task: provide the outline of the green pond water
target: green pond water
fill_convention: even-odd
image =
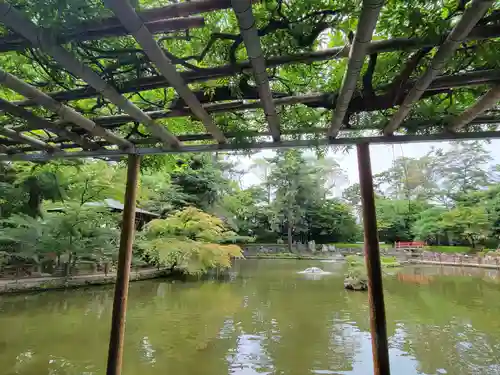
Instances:
[[[123,374],[128,375],[184,375],[323,374],[367,375],[373,373],[367,297],[366,293],[344,291],[343,286],[343,266],[339,264],[288,260],[246,260],[236,264],[229,280],[222,282],[204,282],[174,283],[158,280],[132,283],[129,297]],[[461,268],[410,267],[394,271],[384,281],[392,374],[500,374],[500,280],[496,271]],[[87,289],[45,292],[37,294],[0,297],[0,374],[7,375],[104,374],[111,314],[113,290],[105,286]],[[312,266],[318,266],[333,274],[314,279],[296,272]]]

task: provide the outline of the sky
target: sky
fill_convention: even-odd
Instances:
[[[439,148],[446,149],[450,147],[451,142],[426,142],[422,143],[412,143],[389,145],[383,145],[379,144],[370,146],[372,169],[373,174],[379,173],[387,169],[391,166],[394,159],[401,156],[417,158],[423,156],[433,148]],[[347,175],[347,181],[340,186],[338,186],[333,194],[338,197],[345,188],[359,181],[358,175],[356,151],[355,147],[351,147],[348,152],[339,152],[335,153],[331,151],[326,155],[335,159]],[[242,187],[248,187],[260,183],[259,177],[249,170],[252,164],[253,159],[264,157],[272,157],[274,152],[270,149],[256,153],[250,157],[244,156],[236,156],[232,158],[238,165],[238,169],[247,171],[241,180]],[[490,152],[493,159],[491,164],[500,164],[500,140],[491,140],[489,144],[485,142],[485,149]]]

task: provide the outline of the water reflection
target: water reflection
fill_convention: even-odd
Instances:
[[[125,349],[124,375],[179,373],[190,375],[254,375],[258,373],[286,375],[323,374],[363,375],[372,373],[372,361],[367,294],[344,291],[341,265],[322,263],[322,268],[333,274],[317,280],[308,280],[296,272],[319,264],[312,261],[242,261],[235,267],[232,279],[227,282],[173,283],[154,281],[131,284],[128,310]],[[500,310],[499,274],[491,270],[423,267],[404,268],[400,275],[388,276],[384,282],[392,373],[413,375],[422,374],[500,374],[500,322],[497,317]],[[0,297],[0,367],[5,375],[74,374],[104,374],[112,300],[112,287],[83,290]]]

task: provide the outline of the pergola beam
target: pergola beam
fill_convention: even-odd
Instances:
[[[105,4],[114,12],[117,17],[143,48],[145,52],[158,69],[189,107],[193,113],[203,124],[209,133],[220,143],[225,143],[226,140],[222,132],[213,122],[209,114],[203,108],[201,104],[194,94],[185,83],[174,65],[161,49],[144,23],[127,0],[104,0]]]
[[[418,80],[405,98],[398,111],[392,117],[384,130],[384,135],[390,135],[397,130],[403,120],[409,113],[413,105],[423,94],[444,67],[448,59],[450,59],[461,44],[477,23],[484,15],[494,2],[494,0],[473,0],[469,8],[466,9],[464,13],[443,44],[439,48],[426,71]]]
[[[267,67],[275,67],[288,64],[301,63],[307,63],[346,58],[349,50],[344,47],[335,47],[335,48],[284,56],[271,57],[266,60]],[[371,42],[368,48],[367,54],[389,52],[398,50],[405,51],[411,51],[426,47],[433,47],[439,44],[448,34],[439,37],[423,39],[415,38],[397,38]],[[198,71],[192,71],[179,73],[186,83],[200,82],[232,76],[240,73],[251,68],[251,64],[248,60],[234,65],[226,65],[213,68],[203,68]],[[155,76],[137,79],[122,83],[117,89],[120,93],[127,93],[148,90],[170,86],[163,76]],[[100,94],[92,86],[78,89],[48,93],[55,99],[61,101],[77,100],[96,96]],[[479,40],[500,37],[500,25],[494,25],[478,26],[471,31],[465,41]],[[22,106],[28,106],[36,104],[28,100],[14,104]]]
[[[409,120],[403,124],[403,126],[421,130],[434,130],[441,129],[442,125],[446,123],[446,118],[432,120]],[[299,136],[308,137],[327,134],[328,128],[321,127],[311,127],[313,128],[283,130],[281,134],[289,136]],[[247,130],[249,131],[232,132],[228,132],[224,134],[227,139],[241,138],[254,139],[264,139],[271,136],[270,131],[257,131]],[[177,136],[181,142],[204,141],[213,139],[211,134],[186,134]],[[500,126],[500,117],[492,116],[481,116],[472,120],[469,124],[478,125],[495,124]],[[153,146],[159,142],[154,138],[148,137],[146,138],[138,138],[128,139],[136,145],[144,145]],[[12,147],[20,145],[2,138],[0,144],[11,147],[10,149],[11,153],[35,151],[27,147],[20,150]],[[342,129],[342,133],[348,133],[368,131],[375,131],[379,132],[381,129],[375,126],[370,127]],[[54,139],[53,143],[59,144],[60,149],[68,149],[77,148],[78,144],[62,143],[67,141],[65,138]],[[97,142],[101,146],[107,146],[106,142]]]
[[[472,106],[466,110],[460,115],[453,119],[449,126],[449,131],[455,131],[459,130],[474,120],[480,115],[497,104],[500,100],[500,84],[494,87],[483,96]]]
[[[128,31],[122,26],[104,25],[104,27],[97,22],[93,22],[96,24],[82,27],[77,26],[71,29],[64,31],[57,31],[56,42],[60,44],[77,41],[79,42],[84,41],[95,40],[110,37],[117,37],[127,35]],[[184,18],[160,20],[147,23],[148,27],[152,33],[172,32],[178,30],[183,30],[202,27],[204,26],[204,17],[190,17]],[[18,34],[11,34],[0,38],[0,52],[4,52],[16,50],[22,50],[30,46],[30,42]],[[48,32],[52,33],[55,31],[49,30]]]
[[[146,125],[153,135],[163,142],[166,147],[177,147],[181,144],[176,137],[166,129],[155,122],[138,107],[115,90],[112,86],[108,84],[95,72],[90,68],[76,59],[73,55],[60,46],[55,43],[51,35],[47,35],[43,29],[38,27],[23,15],[11,5],[2,0],[0,2],[0,21],[29,40],[34,45],[38,47],[50,55],[66,69],[76,76],[81,78],[94,88],[103,96],[132,117],[137,121]]]
[[[82,151],[78,152],[54,152],[53,154],[41,153],[35,153],[27,154],[25,153],[0,156],[0,161],[43,161],[61,158],[87,158],[106,157],[113,158],[127,156],[131,154],[142,155],[172,154],[179,153],[208,153],[234,151],[241,151],[271,149],[296,148],[305,148],[334,145],[355,145],[364,143],[381,144],[398,144],[422,142],[451,141],[485,139],[496,139],[500,138],[500,131],[483,131],[479,132],[467,132],[453,133],[449,132],[433,134],[410,135],[374,136],[346,137],[292,140],[273,142],[247,143],[239,142],[236,144],[219,144],[187,145],[177,149],[151,148],[138,148],[131,152],[123,150]]]
[[[85,139],[79,135],[69,131],[63,126],[59,126],[43,118],[39,117],[31,112],[21,107],[19,107],[7,101],[0,99],[0,111],[2,111],[26,121],[27,125],[26,127],[13,129],[19,131],[47,130],[58,135],[64,139],[71,140],[84,149],[99,149],[100,147],[95,143]]]
[[[333,138],[337,135],[349,106],[352,97],[355,91],[358,78],[364,62],[365,57],[375,29],[379,14],[384,3],[384,0],[364,0],[354,40],[350,48],[348,64],[346,72],[343,79],[339,95],[336,102],[336,107],[334,111],[328,135]]]
[[[241,33],[247,52],[248,58],[252,67],[254,79],[257,86],[261,104],[274,141],[280,141],[280,122],[270,88],[269,79],[266,69],[266,65],[264,55],[261,47],[260,40],[255,24],[255,19],[252,10],[252,2],[249,0],[231,0],[232,5],[238,21]]]
[[[204,26],[204,19],[201,17],[189,17],[187,16],[228,8],[232,5],[230,0],[197,0],[193,1],[173,4],[162,7],[150,9],[140,12],[139,15],[147,24],[149,30],[153,33],[165,32],[200,27]],[[89,21],[78,24],[65,31],[58,30],[57,33],[62,33],[58,37],[57,42],[61,44],[71,41],[79,41],[92,40],[112,36],[119,36],[127,34],[126,30],[118,19],[114,17],[99,19]],[[29,41],[15,34],[0,38],[0,52],[23,49],[29,46]],[[49,34],[54,30],[48,29]]]
[[[127,149],[134,148],[134,145],[130,142],[122,138],[117,136],[97,125],[93,121],[88,119],[69,107],[56,101],[39,90],[14,76],[0,69],[0,83],[20,94],[37,102],[44,107],[58,114],[61,118],[78,126],[88,131],[96,136],[101,137],[111,143]]]
[[[426,93],[432,91],[440,91],[448,89],[474,85],[491,84],[500,84],[500,70],[487,70],[481,71],[471,72],[448,76],[442,76],[435,79],[426,91]],[[336,93],[314,93],[316,94],[298,95],[273,99],[274,105],[312,104],[320,106],[324,102],[330,104],[328,97],[333,97]],[[209,113],[218,113],[261,108],[261,104],[258,100],[249,103],[241,100],[230,101],[232,102],[218,103],[212,103],[204,104],[204,109]],[[111,127],[118,126],[135,121],[131,116],[125,115],[116,115],[112,116],[97,117],[93,119],[96,124],[106,127]],[[163,110],[146,112],[147,115],[154,119],[184,117],[193,115],[189,108],[180,108],[182,109]],[[21,131],[32,130],[36,128],[28,126],[20,126],[15,129]],[[59,122],[57,126],[66,126],[70,125],[69,123]],[[383,91],[386,87],[378,87],[376,91]],[[411,87],[413,83],[409,82],[407,86]],[[43,126],[37,128],[40,130]]]
[[[32,146],[33,148],[51,153],[60,149],[57,147],[55,147],[43,141],[23,134],[6,127],[0,126],[0,135],[10,138],[22,143]]]

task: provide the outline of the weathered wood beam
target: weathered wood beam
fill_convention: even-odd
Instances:
[[[134,148],[134,145],[130,142],[122,138],[117,136],[97,125],[92,121],[83,116],[69,107],[56,101],[37,89],[14,76],[0,69],[0,83],[20,94],[35,101],[44,107],[58,114],[61,118],[86,130],[96,136],[101,137],[111,143],[119,146],[123,148]]]
[[[175,67],[159,46],[144,23],[127,0],[104,0],[104,3],[114,12],[117,17],[143,48],[145,52],[158,69],[189,107],[195,116],[202,122],[205,127],[219,143],[225,143],[226,140],[222,132],[213,122],[210,116],[204,109],[194,94],[186,84]]]
[[[14,7],[2,0],[0,2],[0,21],[16,32],[23,36],[36,46],[51,56],[66,69],[76,76],[81,78],[94,88],[104,97],[120,108],[139,122],[144,124],[151,132],[154,136],[160,139],[164,143],[165,147],[177,147],[181,144],[176,137],[166,129],[155,122],[138,107],[115,90],[112,86],[108,84],[95,72],[90,68],[76,59],[73,55],[63,48],[55,43],[51,35],[46,34],[44,30],[33,23]]]
[[[500,84],[500,70],[488,70],[448,76],[442,76],[435,79],[424,95],[424,98],[444,91],[451,88],[487,84]],[[327,93],[319,94],[298,95],[274,99],[274,105],[285,105],[302,104],[316,108],[331,108],[334,103],[331,99],[335,97],[335,93]],[[258,100],[250,103],[241,100],[235,100],[224,103],[212,103],[204,104],[205,110],[209,113],[217,113],[241,111],[252,109],[262,108]],[[93,119],[96,124],[107,128],[111,128],[135,121],[133,117],[126,115],[116,115],[99,117]],[[380,106],[376,101],[370,101],[370,106],[367,107],[362,96],[356,96],[351,102],[349,110],[355,113],[358,112],[373,111],[392,107],[392,102],[384,106]],[[164,110],[147,112],[145,113],[153,119],[170,118],[192,116],[192,112],[187,108],[180,108],[166,111]],[[17,131],[25,131],[44,128],[42,125],[36,128],[28,125],[16,127]],[[57,126],[68,126],[72,124],[63,121],[61,122],[56,122]],[[408,88],[414,84],[410,82]],[[381,87],[376,90],[385,90]],[[184,141],[179,136],[179,141]]]
[[[103,26],[97,23],[96,24],[82,27],[77,26],[71,29],[54,32],[50,28],[47,32],[56,34],[55,39],[57,44],[64,44],[69,42],[94,40],[111,37],[116,37],[128,35],[128,31],[121,25],[116,26],[110,25]],[[190,17],[184,18],[161,20],[146,23],[152,33],[172,32],[173,31],[204,27],[204,18],[200,17]],[[23,50],[31,45],[29,41],[17,34],[11,34],[0,38],[0,52],[5,52],[15,50]]]
[[[449,131],[456,131],[461,129],[487,110],[490,109],[497,104],[500,100],[500,84],[494,87],[483,96],[472,106],[466,110],[460,115],[454,118],[451,122],[449,126]]]
[[[433,134],[417,135],[406,135],[351,137],[345,137],[314,139],[308,139],[273,142],[238,143],[191,145],[187,145],[177,149],[151,148],[138,148],[134,151],[118,150],[106,150],[71,152],[54,152],[53,154],[43,153],[18,154],[0,155],[0,161],[42,161],[60,158],[85,158],[106,157],[115,158],[130,155],[131,153],[139,155],[148,155],[180,153],[190,153],[240,151],[289,148],[308,148],[321,146],[338,145],[354,145],[363,143],[384,144],[397,144],[423,142],[450,141],[484,139],[496,139],[500,138],[500,131],[484,131],[480,132],[463,132],[455,133],[449,132]]]
[[[204,20],[200,17],[187,17],[196,14],[229,8],[231,7],[230,0],[198,0],[196,1],[184,2],[146,10],[139,12],[141,19],[147,23],[150,31],[155,33],[180,30],[204,26]],[[119,20],[113,16],[109,18],[100,19],[83,22],[74,26],[69,30],[56,32],[63,34],[58,36],[57,42],[61,44],[73,40],[79,41],[97,39],[105,37],[125,35],[126,31]],[[23,49],[30,44],[18,35],[9,35],[0,39],[0,52]],[[48,28],[50,34],[53,31]]]
[[[448,34],[439,37],[423,39],[415,38],[397,38],[371,42],[368,48],[367,54],[387,52],[399,50],[404,51],[416,50],[425,47],[432,47],[438,45]],[[349,50],[344,47],[335,47],[335,48],[286,56],[272,57],[266,60],[267,67],[274,67],[288,64],[301,63],[309,63],[334,59],[346,58]],[[251,64],[248,60],[234,65],[228,65],[212,68],[201,68],[197,71],[182,72],[181,75],[186,83],[200,82],[232,76],[251,69]],[[164,87],[169,87],[169,84],[163,76],[155,76],[153,77],[146,77],[122,83],[116,89],[121,93],[126,93],[149,90]],[[89,86],[78,89],[49,93],[53,98],[59,101],[76,100],[98,96],[99,92]],[[500,37],[500,23],[499,25],[479,26],[473,29],[465,41],[482,40]],[[35,105],[30,100],[16,103],[16,105],[26,106]]]
[[[410,111],[414,103],[418,101],[423,94],[444,67],[446,63],[453,55],[477,23],[484,15],[494,2],[494,0],[473,0],[469,8],[467,8],[461,18],[448,36],[444,43],[440,46],[427,69],[406,96],[398,111],[392,117],[384,130],[384,134],[389,135],[393,134]]]
[[[41,140],[26,135],[15,131],[11,129],[0,125],[0,135],[10,138],[24,144],[30,145],[36,149],[49,152],[50,153],[60,149]]]
[[[136,204],[140,166],[140,156],[132,154],[128,156],[127,169],[127,176],[121,230],[117,267],[117,273],[114,294],[110,336],[108,352],[107,368],[106,375],[122,375],[123,350],[125,337],[126,317],[128,294],[132,257],[133,245],[135,233],[135,222]]]
[[[402,127],[414,129],[422,129],[437,131],[441,130],[442,126],[447,123],[447,118],[438,119],[420,120],[416,119],[407,121],[402,124]],[[236,138],[241,139],[254,139],[272,137],[271,131],[241,131],[223,133],[228,140]],[[281,135],[286,136],[292,135],[294,136],[301,135],[307,137],[327,134],[328,128],[322,127],[311,127],[313,128],[294,129],[282,130]],[[186,134],[177,136],[181,142],[204,141],[214,139],[210,134]],[[493,124],[500,125],[500,117],[496,116],[481,116],[472,120],[469,124],[480,125]],[[9,146],[12,152],[24,152],[35,151],[35,149],[24,147],[21,149],[15,149],[21,145],[13,141],[5,139],[0,139],[0,145]],[[128,139],[135,144],[133,145],[153,146],[159,143],[157,139],[150,137],[144,138],[132,138]],[[354,127],[340,130],[344,133],[348,133],[366,131],[376,131],[381,132],[381,128],[375,125],[368,127],[358,128]],[[64,143],[68,140],[62,137],[54,140],[53,143],[58,144],[61,149],[71,149],[78,148],[78,144]],[[109,145],[107,142],[96,142],[102,147]]]
[[[328,135],[335,138],[342,125],[343,120],[348,109],[352,97],[355,91],[358,78],[363,65],[366,54],[382,7],[385,0],[364,0],[361,11],[354,40],[350,48],[348,64],[342,83],[339,95],[336,101],[336,106],[333,115]]]
[[[6,146],[2,145],[0,145],[0,153],[5,154],[9,154],[10,152],[10,151]]]
[[[433,81],[431,85],[425,93],[424,97],[439,93],[451,88],[487,84],[500,84],[500,70],[487,70],[485,71],[472,72],[449,76],[442,76]],[[335,97],[335,93],[314,94],[291,96],[274,99],[274,105],[286,105],[301,104],[308,105],[315,108],[329,108],[334,104],[331,99]],[[248,103],[242,100],[235,100],[230,102],[220,103],[212,103],[204,104],[204,109],[209,113],[217,113],[241,111],[251,109],[256,109],[261,108],[260,102],[256,101]],[[133,117],[126,115],[115,115],[111,116],[98,117],[93,119],[96,124],[107,128],[111,128],[135,121]],[[152,119],[171,118],[192,116],[192,112],[187,108],[164,110],[146,112]],[[387,109],[378,106],[378,103],[372,101],[370,107],[358,105],[358,99],[362,105],[363,103],[361,95],[351,101],[350,111],[354,112],[367,111],[371,111],[379,109]],[[15,127],[19,131],[24,131],[44,128],[43,126],[35,127],[27,126]],[[64,122],[56,122],[57,126],[65,127],[72,124]],[[376,91],[383,91],[385,87],[378,87]],[[410,89],[414,82],[409,82],[408,87]],[[391,101],[387,107],[392,107]],[[179,140],[184,141],[178,136]]]
[[[153,61],[162,74],[169,82],[179,95],[190,108],[194,115],[201,120],[205,127],[220,144],[226,141],[221,131],[214,123],[194,94],[185,83],[180,74],[176,71],[175,67],[160,48],[147,28],[127,0],[106,0],[106,5],[111,8],[123,24],[131,33],[143,48],[151,61]]]
[[[69,131],[63,126],[59,126],[45,119],[40,117],[25,109],[17,106],[0,98],[0,110],[23,120],[28,124],[20,131],[42,130],[41,129],[47,130],[69,140],[73,141],[84,149],[93,149],[95,150],[100,148],[97,144],[85,139],[79,135]]]
[[[390,375],[389,353],[384,299],[382,273],[376,215],[375,197],[369,147],[368,143],[357,144],[357,151],[360,193],[362,205],[362,209],[364,240],[364,256],[366,265],[368,284],[368,301],[370,313],[370,328],[372,347],[374,375]]]
[[[163,7],[149,9],[138,12],[138,14],[145,23],[168,19],[186,17],[197,14],[230,8],[231,4],[231,0],[195,0],[167,5]],[[107,27],[109,28],[122,26],[120,19],[116,17],[111,17],[104,20],[94,20],[83,23],[80,27],[85,28]]]
[[[236,15],[247,52],[248,58],[252,67],[254,79],[258,89],[261,104],[271,132],[274,141],[279,141],[280,137],[280,122],[270,88],[269,79],[266,69],[266,65],[264,55],[261,47],[260,38],[255,24],[256,22],[252,10],[252,4],[251,0],[232,0],[231,2]]]

